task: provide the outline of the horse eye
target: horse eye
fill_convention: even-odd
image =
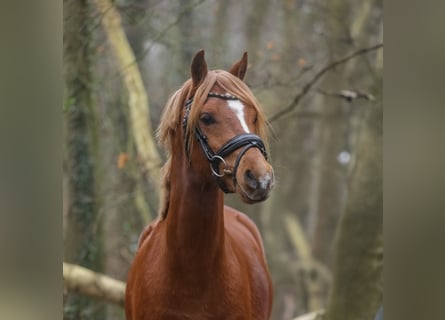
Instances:
[[[200,120],[203,124],[207,126],[212,124],[216,123],[216,121],[213,116],[207,113],[203,113],[200,118]]]

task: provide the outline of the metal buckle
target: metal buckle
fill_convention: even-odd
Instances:
[[[232,171],[228,169],[227,165],[225,161],[222,157],[218,155],[214,155],[210,163],[210,167],[213,175],[219,178],[221,178],[228,174],[232,173]],[[223,173],[221,174],[214,169],[213,165],[216,161],[214,160],[218,160],[223,163],[224,167],[223,169]]]

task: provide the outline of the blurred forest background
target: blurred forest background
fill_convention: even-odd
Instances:
[[[157,217],[159,181],[155,178],[164,158],[162,150],[152,144],[163,107],[169,97],[190,75],[190,60],[197,50],[204,49],[210,69],[227,69],[247,50],[249,59],[246,81],[262,105],[272,127],[271,156],[278,183],[268,200],[260,204],[246,205],[233,195],[226,196],[226,203],[246,213],[254,220],[261,231],[274,284],[274,305],[272,320],[284,320],[324,308],[328,319],[372,319],[382,301],[382,124],[383,0],[269,0],[185,0],[181,1],[153,0],[64,0],[64,123],[63,202],[64,260],[124,282],[135,252],[139,235],[145,225]],[[80,294],[71,286],[64,291],[64,319],[125,319],[122,306]],[[132,76],[140,72],[142,82]],[[131,50],[125,50],[127,40]]]

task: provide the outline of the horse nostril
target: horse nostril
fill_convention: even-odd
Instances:
[[[245,171],[245,177],[246,183],[250,188],[255,189],[257,188],[258,184],[257,180],[251,170],[249,170],[249,169]]]

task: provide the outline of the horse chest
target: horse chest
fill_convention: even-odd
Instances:
[[[243,302],[243,294],[238,288],[220,283],[218,277],[205,283],[201,282],[190,282],[190,279],[179,279],[178,275],[174,275],[170,280],[159,282],[160,288],[145,288],[146,292],[144,303],[139,304],[145,309],[140,311],[140,316],[136,319],[144,319],[144,315],[151,315],[147,319],[159,320],[164,319],[192,319],[196,320],[205,319],[255,319],[250,316],[251,313],[250,306]]]
[[[162,258],[152,259],[150,265],[146,265],[146,272],[142,273],[142,278],[133,280],[141,292],[134,297],[144,299],[137,302],[138,309],[131,312],[135,316],[130,319],[195,319],[262,319],[262,316],[253,316],[259,312],[252,301],[258,300],[258,294],[251,292],[252,288],[247,284],[247,280],[238,269],[238,264],[231,263],[230,266],[223,264],[208,270],[174,268],[170,270],[159,270],[159,266],[165,264]]]
[[[138,270],[126,285],[130,295],[129,300],[134,298],[134,309],[128,311],[131,315],[127,319],[245,319],[267,319],[267,313],[268,297],[271,293],[268,284],[267,272],[260,261],[253,257],[246,257],[246,252],[254,252],[254,248],[250,246],[248,242],[240,245],[238,239],[227,236],[223,257],[210,265],[188,259],[178,258],[179,254],[171,250],[159,250],[164,242],[161,236],[150,237],[140,250],[133,267]]]

